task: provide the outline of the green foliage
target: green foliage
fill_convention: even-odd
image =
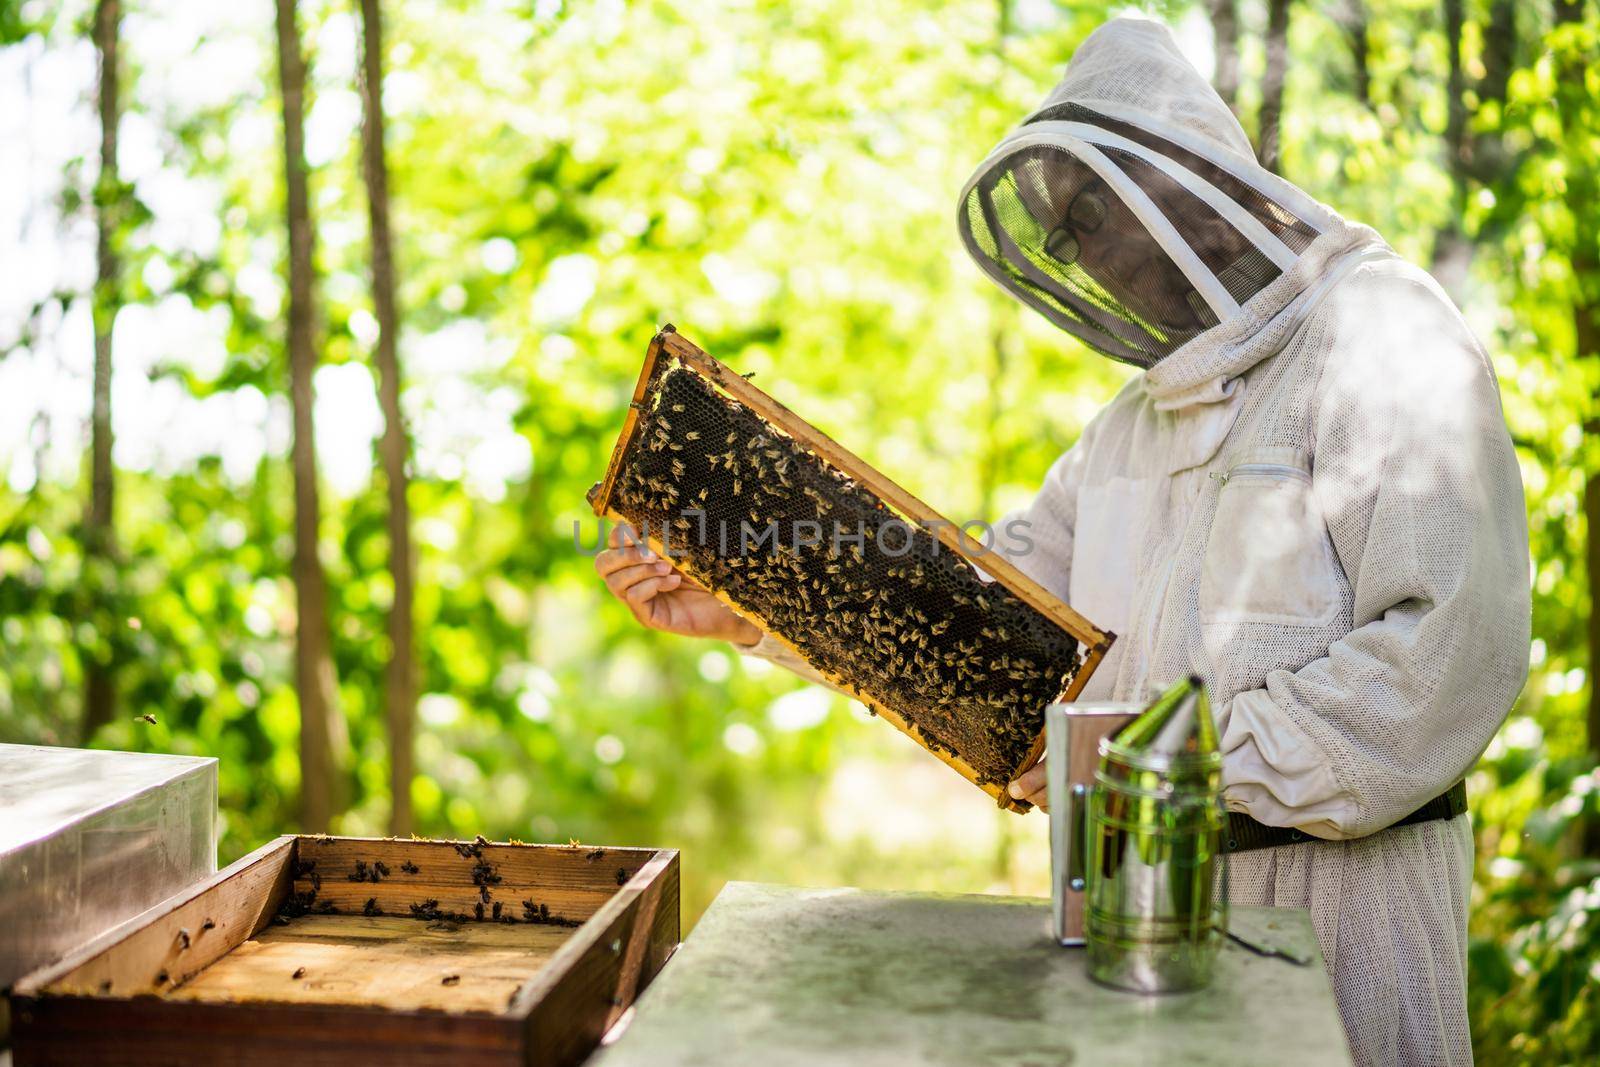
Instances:
[[[993,516],[1021,502],[1124,376],[990,290],[964,258],[954,232],[955,191],[988,148],[1042,97],[1060,63],[1112,6],[915,2],[485,4],[421,0],[387,6],[389,140],[414,469],[422,707],[414,799],[421,834],[679,846],[685,850],[686,917],[692,920],[726,878],[1043,893],[1047,866],[1041,820],[1006,817],[879,722],[726,650],[644,632],[604,594],[572,537],[617,432],[648,336],[667,320],[946,513]],[[1600,360],[1578,360],[1575,305],[1599,300],[1600,18],[1589,4],[1575,22],[1518,4],[1515,63],[1503,103],[1486,86],[1486,10],[1470,4],[1463,48],[1473,166],[1460,186],[1446,153],[1448,50],[1433,3],[1367,3],[1371,100],[1358,102],[1344,32],[1320,6],[1295,7],[1283,140],[1286,175],[1425,263],[1452,226],[1475,242],[1464,308],[1494,354],[1527,485],[1535,587],[1534,670],[1528,693],[1472,781],[1479,845],[1471,949],[1474,1034],[1483,1064],[1583,1062],[1595,1059],[1600,870],[1580,845],[1600,793],[1584,724],[1590,683],[1584,481],[1600,464],[1586,433]],[[115,664],[121,703],[95,745],[219,756],[224,861],[293,826],[298,783],[290,479],[284,418],[282,191],[271,10],[243,29],[197,4],[174,16],[140,4],[126,26],[133,116],[158,129],[163,174],[214,207],[215,241],[177,238],[158,185],[90,183],[75,165],[55,206],[80,221],[94,203],[117,205],[125,270],[118,341],[133,309],[220,322],[217,358],[163,342],[149,375],[191,405],[240,402],[270,446],[247,470],[211,452],[174,462],[121,460],[115,562],[86,569],[80,544],[85,478],[16,478],[0,494],[0,740],[74,743],[86,663]],[[334,654],[350,740],[340,832],[382,833],[388,810],[381,683],[389,593],[381,484],[326,493],[320,548],[329,573]],[[311,126],[349,134],[312,162],[325,362],[363,374],[371,343],[364,204],[351,102],[356,19],[345,3],[305,0]],[[180,32],[257,67],[225,97],[165,95],[159,34]],[[70,49],[88,5],[0,4],[0,47]],[[0,354],[45,351],[92,293],[61,279],[28,315],[0,330]],[[1254,123],[1264,10],[1246,3],[1244,115]],[[1171,2],[1161,12],[1193,27],[1201,6]],[[321,406],[319,433],[358,415]]]
[[[1595,1024],[1600,986],[1600,861],[1574,856],[1572,845],[1584,822],[1600,817],[1600,781],[1591,758],[1554,758],[1533,719],[1514,719],[1491,748],[1475,781],[1480,798],[1473,808],[1481,833],[1470,954],[1473,981],[1469,991],[1481,1060],[1492,1063],[1589,1063],[1600,1037]]]

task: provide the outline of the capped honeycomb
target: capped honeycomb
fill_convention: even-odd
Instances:
[[[635,404],[636,421],[625,435],[599,506],[651,536],[678,565],[768,632],[783,639],[820,673],[856,692],[870,708],[891,712],[926,748],[953,758],[975,783],[1005,800],[1000,790],[1036,756],[1046,706],[1067,691],[1085,663],[1079,641],[1068,630],[998,581],[986,581],[958,551],[887,504],[878,494],[684,362],[664,360],[655,366]],[[793,424],[799,420],[774,403],[771,407]]]

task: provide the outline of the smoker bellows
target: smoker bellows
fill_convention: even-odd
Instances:
[[[1004,804],[1018,806],[1004,794],[1004,784],[1038,757],[1046,705],[1077,695],[1113,639],[1023,576],[1006,559],[959,535],[952,524],[667,327],[653,341],[606,478],[589,495],[597,513],[628,521],[729,606],[792,648],[823,676],[844,688]],[[971,566],[974,559],[995,580],[987,583]]]

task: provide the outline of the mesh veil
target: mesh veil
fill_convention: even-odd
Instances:
[[[1231,141],[1196,147],[1194,132],[1166,128],[1157,116],[1143,123],[1061,99],[1059,88],[1052,101],[1004,140],[968,183],[957,221],[968,252],[997,284],[1100,353],[1145,368],[1153,365],[1232,314],[1276,279],[1317,237],[1319,228],[1284,204],[1278,181],[1238,153]],[[1202,79],[1196,91],[1215,97]]]

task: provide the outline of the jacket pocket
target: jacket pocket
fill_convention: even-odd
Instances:
[[[1248,462],[1235,465],[1224,475],[1206,546],[1199,595],[1201,622],[1256,622],[1306,626],[1326,625],[1337,613],[1340,601],[1337,566],[1308,471],[1296,463]]]

